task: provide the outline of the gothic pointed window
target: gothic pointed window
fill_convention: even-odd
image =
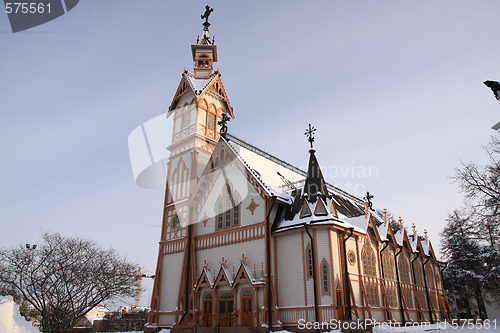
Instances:
[[[217,206],[217,229],[222,229],[223,225],[223,207],[222,202],[219,202]]]
[[[312,250],[310,244],[308,244],[306,248],[306,256],[307,274],[307,278],[312,278],[313,276],[313,264],[312,259],[313,261]]]
[[[232,227],[240,225],[241,215],[241,200],[238,194],[232,190],[232,185],[226,183],[223,188],[222,195],[219,200],[216,207],[217,209],[217,225],[216,229],[220,229],[225,228]]]
[[[412,290],[408,263],[405,257],[404,251],[400,256],[398,260],[398,267],[399,273],[402,289],[403,297],[407,307],[409,308],[413,308],[413,303]]]
[[[212,130],[215,130],[215,115],[210,113],[208,115],[207,125],[208,123],[208,128]]]
[[[322,294],[325,295],[325,294],[330,295],[329,278],[329,266],[325,258],[322,262],[321,265],[321,274]]]
[[[380,306],[378,288],[378,282],[375,265],[376,265],[376,261],[374,253],[368,243],[363,247],[362,256],[364,275],[365,287],[366,287],[368,302],[370,306]]]
[[[226,185],[225,202],[225,227],[227,227],[231,226],[231,209],[232,205],[231,200],[231,189],[229,185]]]
[[[238,225],[239,223],[239,205],[238,198],[234,198],[233,213],[233,225]]]

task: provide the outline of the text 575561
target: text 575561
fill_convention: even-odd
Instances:
[[[39,13],[44,13],[46,10],[49,14],[50,12],[50,2],[49,4],[39,3],[5,3],[6,9],[7,14],[14,13],[32,14]]]

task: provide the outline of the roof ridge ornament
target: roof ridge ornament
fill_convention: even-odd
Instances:
[[[413,236],[416,237],[417,235],[416,227],[414,223],[412,225],[413,232]]]
[[[388,210],[384,208],[383,213],[384,223],[384,227],[386,227],[388,222],[387,211]]]
[[[399,221],[398,219],[399,223],[400,231],[402,232],[404,227],[403,226],[403,221],[401,217],[399,217]]]
[[[309,123],[308,128],[304,134],[305,135],[308,137],[308,142],[310,143],[311,149],[313,149],[314,135],[314,134],[316,131],[316,129],[310,124]]]

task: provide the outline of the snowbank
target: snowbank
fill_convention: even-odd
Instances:
[[[11,296],[0,296],[0,333],[40,333],[39,330],[32,326],[30,322],[26,321],[19,313],[19,306],[15,304]]]

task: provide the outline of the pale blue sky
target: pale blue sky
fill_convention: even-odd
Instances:
[[[439,236],[448,213],[462,205],[462,196],[448,178],[461,161],[487,161],[482,148],[495,133],[490,127],[500,120],[500,105],[482,81],[500,80],[499,1],[275,1],[233,2],[211,1],[210,31],[218,47],[218,67],[236,118],[228,124],[230,133],[303,169],[308,162],[308,144],[303,134],[309,122],[317,128],[315,145],[319,162],[326,170],[327,181],[351,192],[362,197],[361,188],[374,194],[374,207],[385,208],[404,219],[407,226],[415,223],[420,234],[426,227],[435,248],[439,247]],[[105,247],[113,247],[152,273],[155,269],[162,216],[163,194],[162,190],[144,190],[135,185],[129,161],[127,139],[132,129],[167,110],[185,68],[193,70],[190,46],[201,33],[205,1],[159,1],[97,0],[81,1],[72,11],[53,21],[21,33],[12,34],[6,14],[0,13],[0,222],[0,247],[38,241],[41,229],[93,238]],[[335,172],[371,167],[379,171],[369,177],[335,177]]]

